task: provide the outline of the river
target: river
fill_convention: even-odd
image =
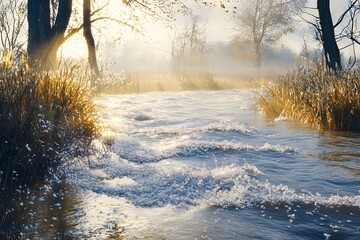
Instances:
[[[25,235],[36,237],[43,236],[92,239],[201,239],[360,239],[360,135],[347,133],[324,133],[283,118],[269,119],[264,116],[256,105],[256,95],[253,89],[242,90],[165,92],[123,95],[106,95],[97,97],[95,101],[99,107],[98,118],[104,127],[104,135],[110,146],[96,144],[97,153],[87,158],[68,159],[64,165],[65,180],[57,179],[56,183],[61,183],[61,199],[53,180],[47,197],[42,197],[46,188],[41,185],[38,195],[31,198],[34,206],[30,212],[34,217],[22,226]],[[50,210],[43,214],[38,210],[45,201]],[[51,236],[45,229],[58,226],[59,231],[53,231]],[[52,202],[47,198],[56,198]]]

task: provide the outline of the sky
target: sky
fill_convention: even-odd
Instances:
[[[152,68],[155,65],[163,65],[170,60],[171,42],[176,31],[178,32],[182,30],[184,26],[189,25],[190,21],[188,16],[180,14],[175,22],[169,22],[158,20],[139,14],[141,20],[134,24],[141,28],[141,34],[132,32],[126,27],[121,27],[107,23],[99,27],[101,31],[94,31],[95,39],[98,45],[98,57],[101,66],[106,64],[127,68],[133,65],[135,68],[146,67]],[[227,13],[220,7],[215,7],[211,8],[200,5],[194,5],[194,14],[200,16],[206,28],[207,34],[207,43],[210,44],[220,42],[227,43],[230,39],[234,32],[234,18],[231,14]],[[282,39],[281,44],[289,48],[296,53],[300,52],[305,40],[310,47],[318,47],[318,42],[315,41],[311,28],[308,24],[301,22],[296,22],[296,28],[294,33],[289,35]],[[86,59],[87,50],[85,42],[81,34],[79,34],[64,45],[60,52],[64,57],[78,58],[78,57]],[[334,23],[347,6],[347,1],[343,0],[331,0],[331,7]],[[125,19],[133,14],[121,5],[121,1],[113,1],[114,5],[110,6],[110,14],[117,16],[121,16]],[[308,0],[307,6],[316,8],[316,0]],[[115,38],[120,40],[114,43]],[[316,14],[316,10],[312,13]]]

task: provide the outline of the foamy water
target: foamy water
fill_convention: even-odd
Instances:
[[[357,135],[325,135],[315,130],[307,129],[288,120],[266,120],[254,103],[254,95],[251,89],[212,92],[198,91],[175,93],[150,93],[137,95],[107,96],[98,97],[95,102],[100,106],[99,117],[105,128],[104,134],[114,138],[114,144],[91,158],[89,169],[87,160],[74,159],[65,166],[69,183],[80,195],[78,224],[73,233],[89,238],[104,238],[116,232],[112,226],[121,226],[128,239],[274,239],[357,239],[360,235],[360,174],[359,139]]]

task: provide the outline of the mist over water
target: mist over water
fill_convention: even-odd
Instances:
[[[43,182],[14,187],[14,195],[2,196],[0,238],[15,239],[235,239],[360,239],[360,135],[352,133],[323,133],[282,117],[271,119],[266,118],[256,104],[257,95],[252,87],[256,87],[300,66],[305,68],[321,62],[322,52],[310,33],[305,33],[301,24],[295,24],[295,34],[261,51],[261,68],[255,68],[255,60],[250,40],[236,42],[234,17],[219,7],[205,13],[199,8],[170,27],[168,23],[150,23],[147,18],[138,17],[144,22],[142,36],[133,36],[129,29],[124,31],[120,46],[115,47],[116,29],[108,21],[98,26],[99,32],[95,36],[99,64],[104,71],[101,78],[95,80],[95,101],[98,106],[97,118],[103,127],[100,138],[93,142],[90,156],[69,157],[66,153],[59,154],[64,158],[60,168],[50,172]],[[82,35],[65,44],[59,52],[65,69],[84,69],[88,74],[86,45],[81,45]],[[128,9],[127,13],[110,5],[111,15],[125,17],[138,13]],[[338,0],[331,9],[338,8],[334,17],[346,6]],[[136,26],[142,25],[140,21],[135,21]],[[194,24],[199,16],[199,25]],[[32,152],[27,143],[27,151]],[[18,175],[17,171],[8,174]]]
[[[357,147],[360,143],[357,135],[342,135],[322,134],[317,131],[305,128],[287,120],[267,121],[254,103],[254,93],[252,89],[237,90],[173,92],[169,93],[152,93],[97,97],[96,102],[102,108],[98,115],[106,130],[104,134],[113,138],[114,142],[105,153],[91,158],[89,169],[85,167],[86,163],[75,159],[65,167],[69,183],[79,193],[81,217],[77,218],[78,224],[73,232],[88,237],[104,237],[114,232],[112,226],[123,226],[128,239],[147,238],[152,239],[355,239],[360,236],[360,221],[359,168]]]

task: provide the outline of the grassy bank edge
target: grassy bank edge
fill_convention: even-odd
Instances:
[[[87,148],[98,133],[98,128],[94,114],[95,109],[90,92],[85,79],[80,78],[69,69],[58,72],[44,72],[15,67],[7,68],[3,65],[0,69],[0,174],[0,183],[2,191],[6,192],[8,188],[24,183],[28,183],[41,179],[48,173],[49,169],[56,168],[60,159],[59,154],[65,151],[69,154],[74,155],[84,154]]]
[[[358,70],[346,73],[331,74],[321,70],[315,69],[307,69],[309,70],[295,71],[279,77],[274,83],[265,87],[261,93],[258,93],[258,102],[266,115],[274,117],[283,117],[297,120],[304,124],[326,131],[345,131],[360,132],[360,73]]]

